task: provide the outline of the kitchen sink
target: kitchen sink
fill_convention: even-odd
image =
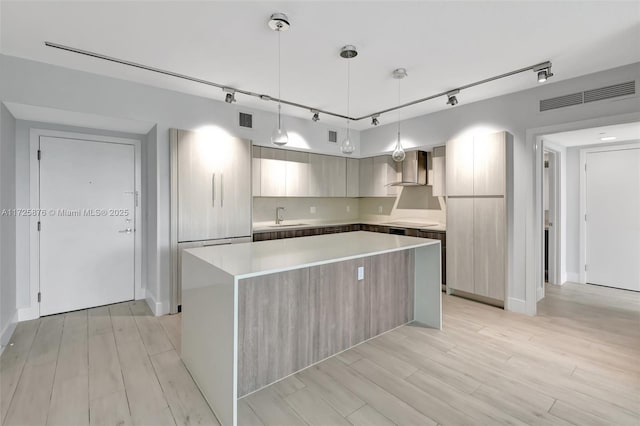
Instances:
[[[292,223],[290,224],[281,224],[269,225],[269,227],[278,228],[287,227],[302,226],[309,225],[305,223]]]

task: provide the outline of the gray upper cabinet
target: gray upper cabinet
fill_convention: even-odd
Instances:
[[[473,196],[473,188],[474,178],[473,174],[474,166],[474,153],[473,138],[470,137],[466,138],[460,138],[448,141],[446,147],[447,154],[445,162],[446,164],[446,192],[448,196]]]
[[[196,132],[177,130],[178,241],[182,242],[217,239],[250,235],[251,231],[251,175],[245,165],[251,162],[251,145],[249,141],[233,138],[222,140],[213,140]],[[220,150],[224,150],[225,155],[220,155]]]
[[[286,151],[286,181],[285,186],[286,196],[291,197],[301,197],[308,196],[310,184],[309,180],[310,174],[310,154],[302,152],[292,151]]]
[[[360,193],[359,188],[359,177],[360,163],[358,159],[350,158],[346,158],[346,197],[359,197]]]
[[[497,196],[505,194],[505,177],[506,169],[505,165],[506,153],[506,132],[502,132],[474,138],[474,145],[473,149],[474,155],[473,165],[474,187],[474,196]]]
[[[309,164],[310,168],[309,179],[309,197],[346,197],[346,158],[340,157],[317,154],[309,154]]]
[[[262,147],[261,150],[260,173],[260,195],[264,197],[274,196],[278,196],[282,197],[286,196],[286,151],[277,149]]]
[[[432,182],[432,196],[446,196],[446,149],[445,145],[440,147],[435,147],[433,151],[432,160],[432,179],[429,181]]]
[[[390,184],[396,182],[400,179],[398,166],[389,155],[378,156],[360,159],[359,169],[359,195],[362,197],[379,197],[396,196],[399,192],[399,188],[394,186],[390,186]]]
[[[498,196],[505,195],[506,157],[506,148],[507,138],[511,137],[507,132],[501,132],[483,136],[459,138],[448,142],[446,146],[446,195],[451,196]]]

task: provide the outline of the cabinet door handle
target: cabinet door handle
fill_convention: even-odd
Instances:
[[[213,173],[212,176],[212,206],[215,207],[215,173]]]
[[[221,174],[220,181],[221,182],[220,186],[221,200],[221,207],[223,207],[224,195],[224,191],[223,180],[224,176],[222,172]]]

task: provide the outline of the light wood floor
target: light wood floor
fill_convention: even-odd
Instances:
[[[240,425],[473,425],[513,424],[532,425],[640,425],[640,294],[594,286],[567,285],[547,288],[547,296],[539,305],[539,317],[527,317],[455,297],[444,296],[444,331],[405,326],[363,344],[242,399],[239,405]],[[153,317],[144,303],[131,302],[20,323],[12,340],[0,359],[0,411],[3,425],[68,425],[101,424],[109,425],[218,424],[179,358],[180,316]]]

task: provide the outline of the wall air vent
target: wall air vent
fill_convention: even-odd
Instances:
[[[328,135],[328,141],[332,143],[337,143],[337,131],[329,130]]]
[[[576,93],[557,97],[543,100],[540,101],[540,112],[570,106],[583,104],[583,96],[582,92],[578,92],[580,93]]]
[[[635,81],[631,81],[629,82],[623,83],[605,87],[586,91],[584,93],[584,103],[596,101],[618,97],[623,96],[632,95],[636,93],[635,88]]]
[[[571,94],[548,99],[540,100],[540,112],[597,101],[636,94],[635,85],[635,81],[631,81],[618,84]]]
[[[252,123],[253,125],[253,119],[252,114],[245,113],[241,112],[239,112],[239,125],[240,127],[249,128],[253,128]]]

